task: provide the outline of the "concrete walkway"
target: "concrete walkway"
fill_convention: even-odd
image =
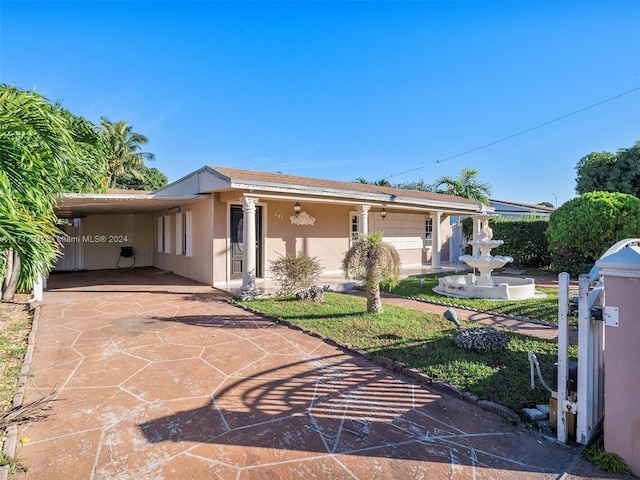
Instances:
[[[52,275],[41,309],[26,401],[38,399],[55,389],[59,392],[47,419],[20,428],[17,458],[30,469],[18,479],[305,479],[510,479],[603,478],[580,460],[578,449],[554,444],[537,435],[518,430],[490,412],[400,379],[377,365],[302,332],[279,325],[227,304],[225,293],[158,270],[142,269]]]

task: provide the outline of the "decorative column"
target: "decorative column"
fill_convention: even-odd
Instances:
[[[243,278],[242,291],[252,291],[256,289],[255,281],[256,273],[256,205],[259,199],[255,197],[249,197],[245,196],[243,200]]]
[[[359,233],[362,235],[368,235],[368,212],[372,206],[368,205],[360,205],[358,209],[359,215],[359,225],[360,229]]]
[[[432,245],[432,268],[437,271],[441,270],[441,220],[442,212],[438,211],[431,214],[433,226],[432,234],[433,238]]]

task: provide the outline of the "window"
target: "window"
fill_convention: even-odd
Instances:
[[[164,218],[160,215],[157,220],[158,220],[157,231],[157,251],[161,253],[162,252],[164,251]]]
[[[182,255],[190,257],[192,254],[192,211],[188,211],[183,213],[176,213],[175,220],[176,218],[176,255]]]
[[[184,239],[184,254],[188,257],[192,257],[192,250],[193,228],[192,211],[186,211],[183,219],[184,225],[183,231]]]
[[[425,247],[431,247],[432,245],[433,223],[433,219],[431,218],[427,218],[425,224]]]
[[[176,255],[185,255],[185,246],[184,235],[185,231],[184,224],[185,214],[180,212],[175,214],[176,236]]]
[[[163,225],[164,239],[163,252],[168,254],[171,253],[171,244],[170,239],[171,235],[170,226],[170,215],[165,215]]]
[[[351,241],[355,240],[357,238],[359,231],[359,220],[358,215],[352,215],[351,218]]]

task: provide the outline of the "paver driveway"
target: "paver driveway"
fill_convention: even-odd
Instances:
[[[33,400],[58,388],[60,400],[53,403],[50,418],[21,428],[18,457],[30,470],[17,478],[50,479],[309,479],[558,478],[575,459],[576,451],[513,428],[494,415],[453,398],[433,392],[396,377],[380,367],[304,333],[271,322],[225,303],[226,293],[150,268],[127,271],[53,275],[42,306],[26,400]]]

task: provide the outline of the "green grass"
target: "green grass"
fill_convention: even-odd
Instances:
[[[9,466],[8,473],[12,475],[19,472],[23,473],[28,471],[28,467],[24,466],[15,458],[8,455],[1,451],[0,452],[0,466]]]
[[[506,315],[520,316],[540,320],[557,324],[558,302],[558,288],[547,288],[539,287],[535,289],[546,294],[547,298],[514,301],[506,300],[468,299],[449,297],[437,294],[431,290],[438,285],[438,278],[448,274],[440,274],[418,277],[409,277],[402,280],[397,287],[391,290],[392,293],[402,296],[418,298],[428,301],[445,302],[478,310],[495,312]],[[423,278],[424,286],[420,285]]]
[[[402,362],[408,366],[423,372],[438,380],[446,381],[460,388],[518,411],[539,403],[547,403],[549,395],[536,381],[536,390],[531,390],[527,352],[532,349],[539,359],[545,380],[550,383],[552,367],[557,358],[557,346],[555,342],[535,338],[507,331],[511,339],[508,348],[502,351],[486,353],[469,352],[456,347],[454,343],[454,329],[451,323],[437,315],[386,305],[382,314],[366,314],[366,300],[361,297],[326,292],[324,303],[298,301],[293,297],[250,300],[241,303],[266,314],[284,319],[365,350],[374,355],[382,355]],[[575,357],[577,349],[573,347],[569,354]]]

